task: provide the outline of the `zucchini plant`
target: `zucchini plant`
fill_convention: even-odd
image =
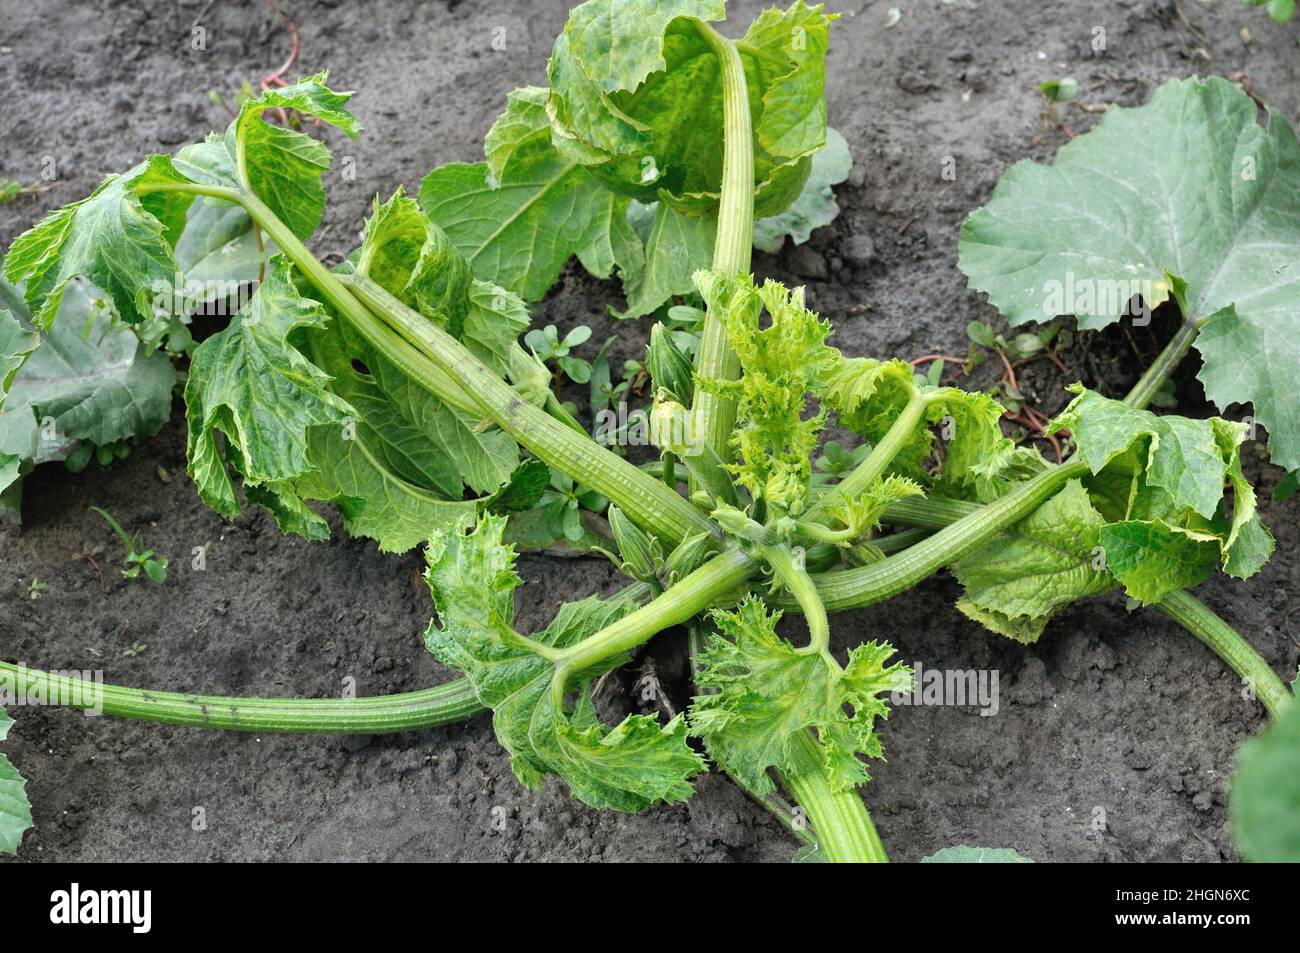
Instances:
[[[1222,80],[1170,82],[1146,108],[1113,111],[1047,166],[1017,165],[963,231],[960,265],[1012,322],[1075,313],[1085,328],[1118,319],[1124,309],[1053,303],[1052,288],[1126,280],[1149,305],[1174,300],[1187,323],[1130,394],[1120,400],[1074,385],[1075,399],[1049,429],[1069,438],[1072,456],[1057,464],[1002,434],[1003,408],[991,395],[932,384],[904,362],[841,354],[802,292],[750,274],[754,236],[803,235],[838,172],[811,173],[827,141],[824,71],[831,16],[802,2],[762,13],[738,41],[717,32],[721,0],[591,0],[573,11],[548,63],[549,87],[516,90],[486,139],[484,164],[442,166],[426,176],[418,198],[377,199],[358,250],[331,269],[305,246],[322,215],[326,146],[263,115],[289,109],[355,137],[361,128],[323,73],[246,101],[224,135],[144,162],[44,220],[11,245],[4,271],[22,290],[29,321],[0,313],[9,379],[53,326],[68,289],[94,284],[124,326],[149,327],[156,296],[177,284],[176,250],[195,229],[238,220],[256,247],[257,292],[224,329],[193,349],[186,386],[189,471],[203,500],[230,519],[247,503],[267,508],[284,530],[320,540],[329,527],[311,503],[337,506],[348,531],[400,552],[423,544],[436,616],[424,637],[429,651],[465,677],[436,689],[358,700],[216,698],[103,686],[106,714],[236,730],[377,733],[448,723],[487,708],[519,783],[534,788],[553,775],[587,805],[630,812],[686,799],[707,758],[784,821],[819,860],[887,859],[862,795],[891,693],[911,689],[912,674],[879,639],[839,654],[831,644],[828,613],[882,602],[949,566],[964,590],[957,608],[1001,636],[1033,643],[1055,613],[1078,599],[1118,591],[1162,611],[1221,656],[1276,715],[1292,694],[1247,641],[1186,591],[1219,569],[1242,578],[1259,571],[1274,547],[1240,463],[1249,423],[1154,414],[1145,407],[1195,340],[1209,391],[1221,403],[1252,401],[1279,464],[1300,466],[1300,401],[1272,378],[1289,358],[1295,284],[1284,249],[1300,236],[1300,152],[1280,116],[1259,127],[1250,98]],[[648,431],[662,459],[642,468],[588,436],[551,391],[551,373],[518,344],[529,310],[573,254],[596,274],[621,273],[631,314],[691,293],[705,306],[693,364],[662,330],[644,360],[655,387]],[[520,632],[513,618],[519,526],[549,485],[564,487],[565,535],[587,533],[566,500],[600,499],[628,585],[617,596],[565,604],[541,632]],[[665,722],[644,714],[606,725],[592,700],[592,683],[659,633],[687,627],[696,694],[688,711]],[[815,469],[823,432],[832,419],[866,448]],[[57,691],[60,677],[4,665],[7,676]],[[803,616],[806,636],[778,628],[783,612]],[[1278,363],[1253,357],[1261,340]]]

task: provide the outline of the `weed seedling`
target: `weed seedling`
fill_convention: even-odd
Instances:
[[[90,507],[91,510],[101,516],[110,526],[121,540],[127,551],[124,567],[121,571],[122,576],[128,579],[137,579],[142,573],[155,582],[162,583],[167,577],[167,559],[157,555],[153,549],[142,549],[139,536],[131,537],[109,513],[98,507]]]

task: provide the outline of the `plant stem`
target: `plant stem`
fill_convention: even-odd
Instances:
[[[457,340],[414,311],[370,279],[356,274],[345,276],[344,282],[364,303],[437,366],[461,383],[500,428],[547,464],[607,497],[642,527],[676,544],[688,535],[706,531],[718,537],[719,531],[700,511],[671,489],[625,460],[527,402]]]
[[[739,548],[730,548],[711,559],[647,604],[587,638],[561,651],[552,681],[552,694],[557,710],[562,709],[563,696],[570,677],[609,658],[637,647],[662,630],[684,622],[737,592],[758,569],[758,563]]]
[[[1078,460],[1044,471],[1001,498],[963,517],[910,548],[871,565],[820,574],[814,580],[827,610],[832,611],[869,605],[905,591],[941,568],[959,559],[1027,515],[1069,481],[1087,472],[1087,466]]]
[[[466,679],[459,679],[433,688],[399,694],[352,699],[330,698],[253,698],[162,692],[95,683],[0,662],[0,682],[31,697],[38,690],[45,699],[78,709],[100,709],[103,714],[174,725],[241,731],[336,734],[377,734],[421,729],[463,720],[483,710]]]
[[[1217,655],[1248,684],[1271,715],[1276,718],[1285,706],[1293,702],[1294,697],[1271,667],[1245,639],[1208,607],[1186,591],[1179,590],[1168,594],[1154,606],[1163,613],[1180,624]]]
[[[865,459],[846,477],[816,500],[802,518],[810,522],[824,520],[839,501],[858,497],[872,486],[881,476],[897,454],[914,434],[918,425],[923,421],[927,409],[933,398],[929,395],[922,395],[914,387],[910,398],[885,435]]]
[[[813,580],[802,566],[796,564],[789,546],[785,544],[760,546],[759,552],[785,588],[798,604],[804,615],[810,632],[810,640],[808,645],[796,651],[800,654],[818,654],[836,672],[840,667],[829,651],[829,624],[826,611]]]
[[[826,777],[820,752],[810,731],[796,733],[792,746],[793,771],[782,773],[782,781],[800,807],[806,811],[814,833],[827,859],[832,862],[888,862],[888,856],[863,801],[856,790],[834,791]]]
[[[754,184],[753,133],[744,67],[736,46],[707,24],[697,21],[697,28],[717,57],[721,72],[724,127],[724,148],[721,193],[713,263],[714,270],[737,274],[749,272],[752,254]],[[720,460],[728,460],[729,439],[734,425],[736,409],[734,399],[721,397],[697,388],[692,405],[693,434],[715,452]],[[724,325],[716,314],[708,313],[705,318],[696,364],[696,374],[702,379],[733,380],[740,374],[739,360],[729,343]]]
[[[1145,372],[1124,400],[1126,404],[1139,408],[1146,408],[1157,392],[1173,371],[1186,355],[1199,332],[1199,323],[1185,321],[1174,336]]]

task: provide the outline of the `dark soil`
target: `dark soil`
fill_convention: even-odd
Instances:
[[[832,318],[847,352],[909,357],[964,349],[968,320],[999,321],[955,269],[957,228],[1014,160],[1050,157],[1066,135],[1045,120],[1037,83],[1067,74],[1080,80],[1080,104],[1141,104],[1161,81],[1194,73],[1249,74],[1255,92],[1293,120],[1300,102],[1297,26],[1275,27],[1258,8],[1183,1],[1183,18],[1170,0],[965,2],[899,0],[901,22],[885,30],[886,2],[847,8],[833,35],[829,112],[857,158],[839,220],[804,247],[757,260],[757,270],[807,285],[810,304]],[[36,823],[20,851],[26,860],[786,860],[795,844],[722,776],[705,776],[689,804],[630,817],[586,809],[553,783],[537,794],[520,789],[484,715],[456,727],[388,737],[333,739],[241,735],[89,719],[68,711],[21,709],[5,750],[28,778]],[[1002,694],[997,717],[980,717],[974,707],[900,707],[884,728],[888,756],[865,794],[893,857],[912,861],[952,843],[1015,847],[1037,860],[1212,861],[1235,858],[1226,832],[1225,789],[1236,748],[1265,718],[1224,665],[1165,618],[1110,597],[1065,611],[1039,645],[1027,649],[986,633],[954,611],[955,583],[941,576],[886,604],[833,619],[838,644],[888,637],[904,658],[931,668],[997,670]],[[421,646],[430,608],[419,556],[383,557],[370,542],[311,543],[284,537],[258,512],[229,525],[202,505],[184,474],[184,427],[179,418],[120,463],[74,476],[50,465],[27,480],[23,529],[0,531],[0,656],[39,667],[103,669],[108,682],[211,693],[336,695],[350,675],[364,695],[413,689],[450,678]],[[216,1],[202,15],[207,51],[191,50],[191,23],[207,5],[200,0],[98,3],[0,1],[0,175],[31,181],[49,155],[60,173],[54,189],[0,208],[0,241],[6,243],[50,209],[87,194],[103,175],[226,124],[206,93],[256,82],[284,59],[289,39],[264,3]],[[331,67],[368,129],[359,143],[330,142],[355,160],[356,181],[329,178],[330,206],[314,247],[322,255],[349,251],[374,193],[417,184],[432,165],[479,158],[482,136],[514,85],[544,82],[545,56],[566,15],[564,2],[291,2],[302,29],[302,71]],[[1207,582],[1199,594],[1243,631],[1280,673],[1295,673],[1300,622],[1300,505],[1263,505],[1280,543],[1272,563],[1250,582]],[[1154,329],[1072,337],[1063,356],[1077,375],[1119,395],[1163,342]],[[522,624],[542,625],[560,600],[616,586],[616,573],[600,561],[523,558]],[[173,561],[165,586],[117,580],[114,539],[87,506],[103,506]],[[600,324],[616,290],[572,270],[541,308],[536,322]],[[1046,360],[1023,368],[1021,386],[1047,412],[1060,408],[1064,378]],[[672,637],[653,654],[666,684],[684,687],[683,656]],[[104,592],[92,567],[71,557],[89,543],[107,544]],[[644,342],[644,325],[622,324],[617,367]],[[1196,385],[1183,373],[1178,397],[1191,413],[1205,410]],[[1097,117],[1073,104],[1061,112],[1071,130],[1086,130]],[[190,569],[192,548],[208,544],[207,571]],[[1251,462],[1267,494],[1279,473]],[[33,576],[50,585],[39,602],[25,596]],[[758,4],[741,3],[731,19],[747,23]],[[941,178],[944,156],[956,159],[956,181]],[[1107,34],[1104,55],[1090,48],[1098,26]],[[205,808],[207,830],[192,830],[194,808]],[[505,28],[507,52],[491,49],[496,29]],[[507,809],[505,830],[493,828],[493,807]],[[989,363],[976,371],[981,386],[997,376]]]

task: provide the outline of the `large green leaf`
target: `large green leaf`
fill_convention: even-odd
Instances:
[[[1263,733],[1243,746],[1231,785],[1230,810],[1234,839],[1242,853],[1251,861],[1285,863],[1300,863],[1300,704],[1293,702]]]
[[[581,682],[577,707],[572,714],[554,709],[550,692],[553,664],[529,648],[529,642],[513,628],[514,590],[522,583],[514,570],[515,550],[501,542],[507,519],[489,515],[469,534],[461,528],[433,536],[427,549],[427,577],[439,616],[426,632],[426,645],[440,660],[467,675],[481,703],[493,709],[493,725],[500,743],[510,754],[514,775],[528,788],[537,788],[548,773],[565,780],[575,797],[593,806],[636,812],[661,801],[673,804],[691,795],[690,778],[704,767],[701,758],[687,745],[685,720],[679,715],[662,727],[652,716],[630,715],[612,729],[596,720],[587,683],[597,672],[574,673]],[[626,601],[603,601],[593,598],[563,605],[550,626],[531,637],[532,642],[555,649],[571,646],[636,608]]]
[[[768,769],[788,770],[794,767],[792,741],[796,733],[814,729],[826,776],[833,787],[841,791],[866,782],[869,776],[861,757],[882,758],[882,749],[874,723],[889,716],[883,693],[912,690],[912,671],[900,663],[884,664],[895,651],[889,645],[870,642],[853,649],[844,668],[820,654],[801,652],[775,632],[780,613],[769,614],[761,601],[750,596],[734,611],[715,610],[712,617],[720,630],[710,636],[700,656],[699,686],[712,694],[696,695],[691,708],[691,729],[703,738],[711,758],[760,795],[774,790]]]
[[[557,152],[552,143],[544,88],[526,87],[511,92],[506,111],[496,120],[485,141],[486,162],[470,164],[454,163],[439,167],[426,176],[420,188],[420,203],[432,221],[442,228],[473,267],[475,275],[533,301],[541,298],[554,282],[565,262],[576,253],[591,273],[608,278],[616,269],[627,282],[639,273],[644,253],[626,218],[627,202],[613,195],[578,164]]]
[[[721,72],[717,58],[700,25],[723,17],[723,4],[709,0],[649,4],[639,0],[591,0],[574,9],[553,50],[548,70],[551,116],[557,149],[593,170],[615,189],[645,201],[661,198],[697,216],[716,208],[721,184],[724,137]],[[787,10],[765,10],[751,25],[738,45],[748,87],[754,139],[756,216],[780,214],[798,197],[810,170],[810,157],[824,145],[826,128],[824,89],[829,17],[799,0]]]
[[[4,754],[0,754],[0,853],[15,854],[27,829],[33,826],[30,805],[25,789],[27,783]],[[5,739],[14,721],[0,707],[0,741]]]
[[[1258,124],[1255,101],[1226,80],[1214,78],[1166,82],[1147,105],[1134,109],[1110,108],[1094,130],[1063,147],[1050,167],[1023,161],[1007,170],[988,205],[972,214],[962,228],[959,260],[974,289],[984,291],[1013,325],[1073,313],[1082,327],[1098,328],[1119,319],[1133,294],[1141,294],[1151,308],[1172,296],[1178,300],[1187,321],[1203,324],[1196,345],[1205,359],[1200,375],[1209,397],[1223,409],[1233,403],[1253,403],[1256,419],[1270,430],[1273,461],[1288,469],[1300,468],[1300,392],[1290,384],[1300,360],[1300,274],[1295,252],[1300,243],[1300,147],[1286,118],[1270,110],[1267,128]]]

